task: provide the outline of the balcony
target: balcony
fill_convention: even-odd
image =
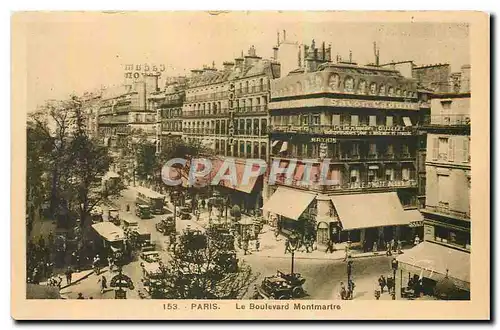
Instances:
[[[305,188],[322,191],[336,191],[349,192],[369,190],[391,189],[396,188],[412,188],[417,187],[417,180],[394,180],[386,181],[384,180],[368,182],[356,182],[354,183],[350,182],[337,185],[322,185],[317,182],[312,182],[309,184],[302,184],[300,180],[292,180],[290,186],[302,188]],[[288,186],[285,176],[281,175],[276,180],[276,184]]]
[[[244,114],[248,115],[257,114],[267,113],[267,105],[258,105],[256,106],[251,106],[239,107],[235,108],[236,115],[237,114]]]
[[[451,114],[447,115],[432,115],[424,117],[424,122],[430,123],[431,126],[470,126],[470,122],[471,122],[469,114]]]
[[[99,125],[116,124],[127,124],[128,122],[128,117],[126,114],[125,116],[121,115],[116,116],[112,115],[107,115],[109,116],[102,116],[98,118],[98,123]]]
[[[416,134],[411,127],[401,126],[342,126],[320,125],[272,125],[270,128],[272,133],[287,133],[308,134],[323,135],[346,136],[362,136],[366,135],[379,136],[407,136]]]
[[[464,220],[470,220],[470,214],[469,212],[465,212],[453,210],[448,207],[450,206],[436,206],[426,205],[424,211],[445,215]]]
[[[213,110],[206,110],[188,111],[184,111],[181,115],[185,118],[203,118],[212,117],[220,118],[227,117],[229,116],[229,112],[227,108],[223,108],[215,111]]]

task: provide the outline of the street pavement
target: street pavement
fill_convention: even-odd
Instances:
[[[304,288],[307,293],[306,299],[339,299],[340,282],[347,283],[346,264],[343,260],[345,253],[342,248],[338,246],[338,251],[326,254],[323,249],[307,253],[299,251],[295,252],[294,272],[300,273],[306,280]],[[281,237],[277,241],[270,227],[266,226],[260,236],[261,244],[260,251],[252,250],[249,255],[244,255],[242,250],[237,250],[238,258],[249,264],[253,271],[258,277],[254,284],[260,284],[264,277],[275,275],[278,270],[287,273],[291,272],[291,254],[284,254],[284,246],[285,240]],[[390,262],[392,257],[387,257],[383,254],[375,255],[369,253],[357,258],[353,254],[353,263],[352,278],[356,285],[354,300],[375,300],[374,292],[378,284],[377,280],[380,275],[386,276],[391,274]],[[101,299],[114,299],[114,291],[110,289],[101,295],[100,290],[99,275],[93,274],[64,290],[64,296],[74,300],[81,291],[86,298]],[[152,240],[157,246],[163,262],[168,263],[169,253],[165,250],[168,237],[156,231],[155,224],[159,222],[161,218],[168,215],[162,215],[147,219],[138,219],[140,228],[150,232]],[[142,260],[136,260],[123,267],[123,273],[131,277],[136,289],[128,292],[127,299],[140,299],[137,290],[141,287],[142,271],[140,264]],[[120,214],[124,213],[128,203],[131,208],[129,216],[135,217],[135,191],[129,188],[123,191],[122,197],[116,200],[116,205],[120,210]],[[203,230],[208,223],[208,217],[202,214],[199,221],[193,220],[177,220],[176,226],[178,233],[188,227]],[[102,275],[106,276],[108,283],[115,274],[106,269]],[[253,284],[245,297],[249,299],[253,292]],[[386,292],[380,300],[392,299]],[[107,209],[103,206],[105,221],[107,217]],[[173,206],[168,203],[167,208],[173,211]]]

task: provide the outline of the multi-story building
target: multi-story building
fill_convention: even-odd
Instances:
[[[470,169],[470,89],[469,84],[470,66],[464,66],[459,76],[460,80],[459,92],[456,92],[456,84],[452,85],[452,91],[445,93],[435,93],[431,101],[431,112],[430,119],[425,127],[427,134],[427,146],[426,169],[427,183],[425,209],[421,210],[424,216],[424,242],[415,247],[400,258],[408,270],[423,277],[428,286],[432,287],[446,276],[457,288],[458,297],[468,299],[470,287],[470,255],[471,245],[470,228],[471,224],[470,201],[471,176]]]
[[[213,149],[220,157],[231,157],[235,159],[239,178],[244,169],[244,159],[251,158],[267,160],[268,156],[268,114],[269,88],[270,80],[280,76],[279,65],[275,60],[267,60],[257,56],[255,48],[252,46],[246,55],[236,58],[234,62],[224,62],[224,67],[221,71],[211,67],[206,67],[202,70],[192,70],[192,75],[185,93],[186,97],[182,110],[184,138],[189,141],[200,141],[206,146]],[[264,183],[261,177],[247,185],[239,185],[231,188],[232,203],[241,205],[243,211],[259,209],[262,205],[262,191]]]
[[[155,96],[155,107],[157,110],[157,142],[158,152],[160,152],[162,147],[167,146],[170,141],[182,137],[182,107],[185,100],[185,90],[187,86],[187,77],[169,77],[166,82],[164,91],[160,94]]]
[[[294,170],[279,176],[270,198],[264,205],[264,211],[277,215],[279,226],[284,233],[295,232],[306,235],[315,235],[318,243],[349,241],[362,243],[366,249],[372,249],[375,241],[378,246],[393,238],[409,241],[414,234],[414,229],[407,228],[411,221],[418,218],[416,168],[417,134],[415,128],[419,119],[419,106],[416,81],[401,75],[398,71],[372,66],[361,66],[354,63],[314,64],[314,46],[306,56],[311,64],[293,71],[288,76],[271,81],[271,101],[269,105],[271,120],[271,160],[281,163],[281,167],[292,167],[297,162]],[[322,175],[332,182],[328,186],[319,182]],[[323,174],[321,164],[324,159],[330,162]]]
[[[86,117],[86,124],[87,134],[92,138],[96,138],[98,134],[98,114],[100,106],[101,98],[101,91],[94,91],[90,92],[87,92],[83,94],[81,98],[82,104],[82,109]]]
[[[154,101],[148,98],[149,93],[156,93],[158,90],[158,75],[151,74],[149,75],[144,75],[144,79],[138,80],[131,85],[122,85],[110,88],[104,89],[102,94],[98,120],[99,130],[99,138],[102,138],[105,145],[108,146],[113,153],[126,152],[129,147],[132,140],[132,135],[137,134],[145,134],[153,140],[156,140],[156,111],[154,108]]]

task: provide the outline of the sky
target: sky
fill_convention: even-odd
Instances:
[[[102,86],[118,85],[124,82],[124,65],[129,64],[163,64],[167,67],[163,75],[188,75],[190,70],[214,63],[220,69],[223,61],[232,60],[252,45],[256,47],[258,55],[269,59],[272,55],[272,48],[277,42],[277,31],[286,30],[287,39],[309,44],[314,38],[318,46],[324,41],[332,46],[332,58],[338,54],[347,59],[351,50],[354,61],[362,65],[374,61],[373,41],[380,47],[380,62],[412,60],[418,65],[442,63],[450,63],[453,71],[459,71],[462,65],[470,63],[469,28],[466,23],[454,23],[426,22],[409,20],[397,22],[378,19],[368,23],[366,17],[361,16],[357,19],[338,19],[331,13],[232,12],[215,15],[205,12],[121,13],[85,13],[34,14],[25,20],[28,112],[48,99],[62,99],[74,92],[78,94]]]

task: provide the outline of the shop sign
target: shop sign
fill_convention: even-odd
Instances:
[[[406,127],[402,126],[380,126],[376,127],[366,126],[335,126],[330,129],[324,130],[324,134],[333,135],[370,135],[383,136],[387,135],[389,136],[394,135],[407,136],[412,135],[411,130]]]
[[[326,147],[326,143],[336,143],[336,138],[322,137],[312,137],[310,142],[317,143],[325,144]]]

